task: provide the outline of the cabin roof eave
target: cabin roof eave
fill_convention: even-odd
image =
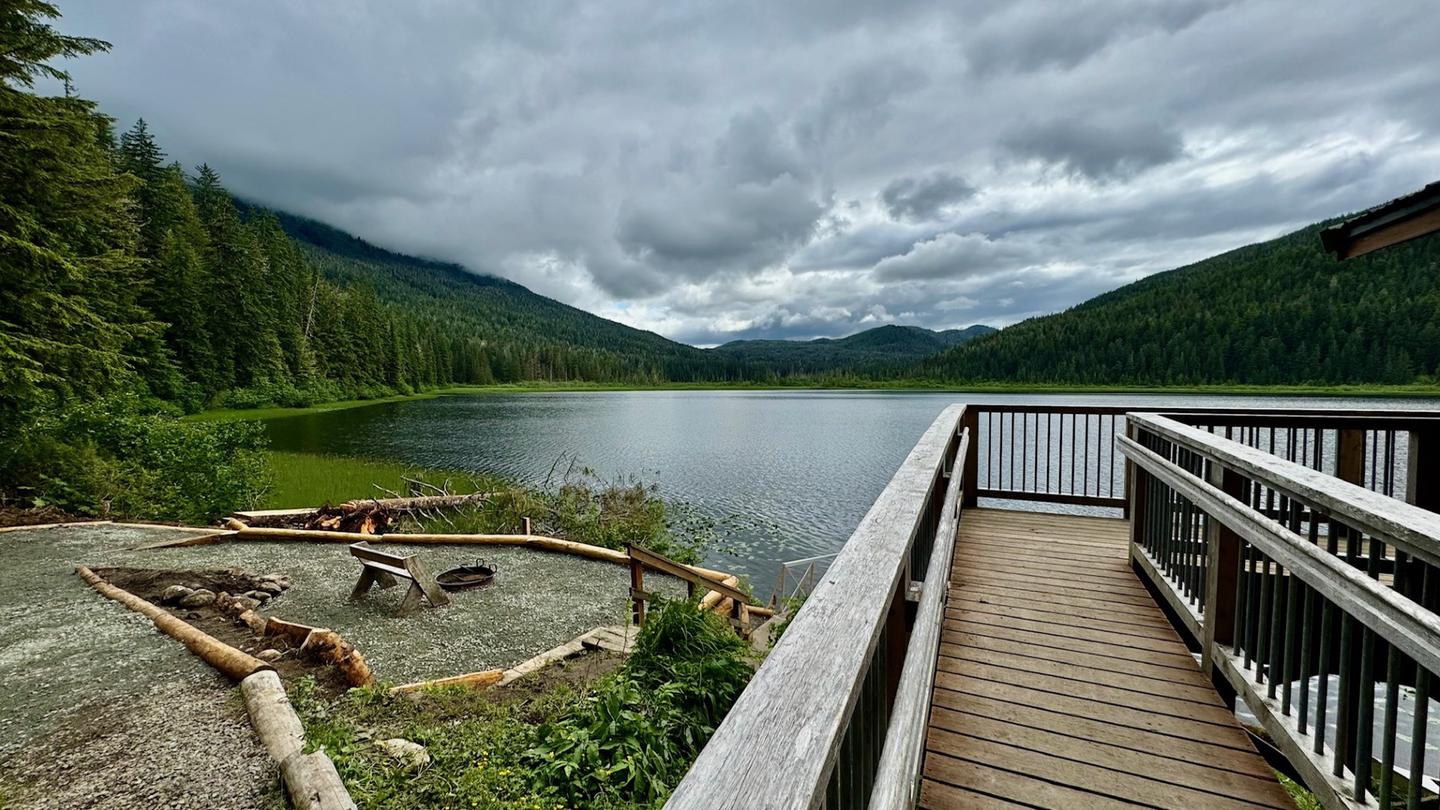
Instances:
[[[1371,208],[1338,224],[1323,229],[1320,234],[1323,247],[1341,260],[1351,258],[1440,231],[1440,180],[1417,191]]]

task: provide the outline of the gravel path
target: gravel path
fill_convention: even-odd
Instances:
[[[273,781],[268,761],[251,729],[236,689],[181,645],[156,631],[148,620],[97,595],[73,573],[74,564],[90,562],[97,550],[175,537],[175,532],[96,526],[0,533],[0,625],[0,804],[9,810],[28,808],[248,808],[261,806],[261,795]]]
[[[162,683],[145,693],[78,711],[64,724],[34,741],[5,765],[6,809],[23,810],[79,810],[83,808],[171,808],[181,810],[261,808],[266,790],[277,790],[274,770],[252,730],[236,692],[217,673],[210,684]]]

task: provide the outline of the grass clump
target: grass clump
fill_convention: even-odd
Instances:
[[[431,807],[484,808],[656,808],[663,803],[745,685],[752,671],[748,647],[737,638],[724,620],[689,601],[659,602],[640,634],[635,651],[620,670],[579,691],[565,686],[537,697],[510,699],[460,688],[433,690],[417,696],[393,696],[381,688],[356,689],[332,701],[320,696],[310,681],[295,691],[294,702],[305,723],[308,748],[325,748],[361,808],[405,809]],[[398,736],[426,746],[432,762],[418,771],[406,772],[374,743]]]
[[[262,498],[263,508],[297,508],[339,503],[358,498],[389,497],[392,493],[407,495],[416,490],[418,481],[429,487],[458,492],[485,491],[510,485],[495,477],[456,471],[435,470],[395,461],[299,452],[268,451],[265,456],[269,472],[269,485]]]
[[[357,498],[420,494],[487,492],[493,497],[471,506],[421,518],[401,529],[440,533],[521,533],[526,518],[531,519],[532,532],[622,551],[629,544],[640,545],[683,562],[696,563],[717,543],[723,527],[681,504],[666,502],[656,484],[631,479],[603,480],[589,469],[572,469],[538,486],[521,485],[496,476],[423,468],[392,461],[292,452],[268,452],[270,486],[263,499],[265,508],[307,507],[338,503]]]

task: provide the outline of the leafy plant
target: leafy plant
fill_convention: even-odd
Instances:
[[[578,710],[537,730],[538,744],[526,754],[536,769],[537,784],[546,785],[571,802],[584,802],[589,797],[600,797],[609,803],[632,802],[644,806],[661,803],[677,783],[747,683],[751,672],[748,648],[721,618],[689,601],[657,602],[624,669],[599,687]]]

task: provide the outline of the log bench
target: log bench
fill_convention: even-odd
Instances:
[[[398,610],[397,615],[404,616],[419,606],[422,598],[435,607],[449,604],[449,597],[438,584],[417,555],[397,555],[373,549],[367,542],[362,541],[349,545],[350,554],[362,564],[361,575],[349,598],[354,601],[363,597],[376,585],[383,589],[395,587],[401,579],[410,581],[410,586]]]

